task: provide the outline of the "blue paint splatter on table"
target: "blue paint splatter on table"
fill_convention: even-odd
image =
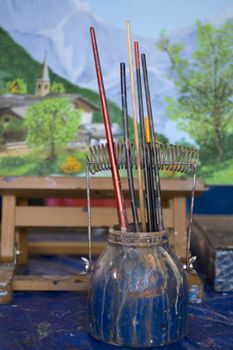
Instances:
[[[87,293],[69,292],[18,292],[14,294],[12,305],[0,305],[0,350],[93,350],[116,350],[120,348],[108,345],[96,341],[89,336],[88,330],[87,297]],[[194,304],[189,306],[188,332],[188,336],[183,340],[171,345],[159,348],[166,350],[194,350],[198,349],[221,350],[233,350],[233,293],[216,293],[206,282],[204,300],[202,304]],[[51,273],[61,273],[59,265],[59,272],[54,268],[51,267],[56,260],[50,259],[50,267]],[[72,258],[67,258],[62,257],[62,265],[65,266],[64,262],[71,262]],[[68,266],[69,273],[71,273],[71,266]]]

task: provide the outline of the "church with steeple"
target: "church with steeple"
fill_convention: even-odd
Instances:
[[[51,82],[50,81],[48,67],[47,60],[47,56],[45,53],[45,56],[41,71],[41,72],[38,79],[37,78],[36,84],[35,95],[37,96],[41,96],[41,97],[45,96],[50,93]]]
[[[105,137],[103,125],[102,123],[92,123],[93,113],[98,112],[100,108],[81,95],[73,93],[57,93],[51,92],[51,81],[49,75],[49,71],[46,53],[43,61],[39,75],[35,83],[35,95],[28,95],[6,94],[0,96],[0,123],[3,118],[3,123],[10,131],[8,136],[3,138],[6,145],[10,142],[24,142],[26,132],[22,131],[23,133],[15,132],[14,125],[16,122],[18,130],[21,121],[21,129],[24,130],[24,119],[28,108],[32,105],[42,101],[45,99],[54,98],[65,98],[70,100],[71,105],[74,110],[79,109],[81,112],[79,132],[77,129],[77,140],[71,140],[76,148],[90,145],[91,139],[98,143],[100,139]],[[117,124],[113,128],[113,136],[122,135]],[[1,137],[1,130],[0,132],[0,139]],[[12,126],[12,132],[11,129],[11,124]]]

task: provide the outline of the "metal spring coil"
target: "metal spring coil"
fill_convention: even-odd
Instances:
[[[197,150],[182,146],[175,145],[171,144],[156,143],[157,156],[158,160],[159,169],[167,171],[183,173],[192,173],[196,171],[198,165],[199,159],[199,153]],[[105,170],[110,170],[111,166],[109,161],[107,144],[99,144],[89,148],[89,153],[86,158],[89,170],[93,175],[98,172]],[[125,146],[123,142],[119,142],[114,144],[118,167],[120,169],[126,169]],[[134,142],[129,144],[130,148],[132,160],[132,167],[136,168],[136,151]],[[149,144],[147,144],[147,153],[151,148],[152,155],[152,159],[155,159],[155,149]],[[151,165],[154,167],[154,164]]]

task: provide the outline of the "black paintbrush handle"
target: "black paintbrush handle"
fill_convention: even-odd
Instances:
[[[142,93],[141,78],[140,68],[139,57],[138,43],[136,41],[134,44],[135,51],[136,73],[137,84],[138,100],[138,104],[140,123],[141,140],[142,148],[142,160],[143,164],[144,180],[145,186],[146,202],[149,231],[152,232],[154,231],[153,212],[152,213],[151,195],[150,182],[148,170],[148,160],[146,152],[145,128],[144,120],[143,101]]]
[[[157,231],[158,229],[157,213],[156,206],[156,193],[154,184],[153,167],[153,151],[151,142],[148,142],[147,144],[147,148],[148,166],[149,178],[150,182],[151,200],[151,209],[153,214],[154,230]]]
[[[143,73],[144,84],[146,101],[147,107],[147,112],[150,123],[150,130],[152,146],[154,150],[154,165],[155,177],[157,193],[157,197],[158,219],[158,226],[159,230],[164,230],[163,217],[162,211],[161,194],[160,180],[159,171],[158,158],[156,146],[156,139],[155,135],[153,117],[152,112],[152,108],[150,95],[149,84],[147,69],[146,58],[145,54],[142,54],[141,57]]]
[[[129,138],[128,121],[127,95],[126,82],[125,63],[121,63],[120,66],[121,86],[121,90],[122,112],[123,119],[124,141],[125,147],[126,165],[128,178],[128,182],[130,194],[132,212],[135,230],[135,232],[139,232],[139,225],[138,216],[135,196],[134,185],[132,167],[132,162],[130,144]]]

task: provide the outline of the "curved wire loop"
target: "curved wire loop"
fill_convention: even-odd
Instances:
[[[199,151],[188,147],[169,144],[156,143],[157,146],[152,147],[152,155],[151,160],[155,159],[155,147],[157,152],[159,170],[166,171],[170,171],[174,173],[178,172],[187,174],[195,172],[198,166],[199,160]],[[99,144],[89,148],[89,152],[87,156],[87,163],[90,171],[93,175],[101,171],[106,170],[111,170],[111,166],[109,160],[108,153],[107,144]],[[119,169],[126,169],[125,148],[124,143],[119,142],[114,144],[117,160],[117,162]],[[135,144],[131,142],[130,146],[132,159],[132,167],[136,168],[137,164],[136,159],[136,153]],[[147,144],[147,152],[150,150]],[[143,164],[140,165],[143,167]],[[154,164],[151,165],[154,167]]]

